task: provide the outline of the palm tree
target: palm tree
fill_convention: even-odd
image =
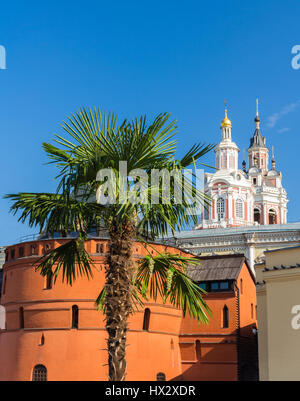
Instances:
[[[158,115],[151,124],[147,124],[145,116],[130,122],[126,120],[118,126],[116,115],[108,113],[101,114],[100,109],[81,109],[61,125],[69,137],[55,136],[56,146],[43,142],[43,147],[50,160],[58,169],[58,185],[56,193],[19,193],[5,196],[14,202],[11,208],[12,213],[22,212],[18,220],[31,226],[38,226],[41,232],[50,236],[59,233],[66,238],[72,232],[72,239],[55,249],[50,251],[37,261],[37,268],[44,277],[53,273],[55,282],[61,271],[62,280],[70,284],[80,275],[93,277],[93,262],[84,246],[91,229],[105,227],[109,234],[110,242],[106,271],[106,283],[97,300],[98,307],[105,313],[106,329],[108,333],[107,347],[108,353],[109,381],[125,381],[126,371],[126,339],[129,315],[147,299],[163,299],[202,322],[207,322],[210,311],[202,298],[200,288],[185,275],[187,264],[194,263],[196,259],[163,253],[154,256],[150,254],[135,264],[131,258],[133,241],[138,240],[145,244],[148,239],[162,238],[189,224],[196,224],[198,219],[193,210],[194,202],[207,205],[209,199],[196,188],[193,178],[185,181],[182,202],[177,201],[178,189],[182,191],[180,176],[188,167],[197,163],[202,156],[212,149],[212,145],[194,145],[181,160],[176,158],[175,121],[169,123],[169,114]],[[153,169],[174,172],[170,187],[170,195],[167,202],[161,177],[155,185],[147,181],[143,183],[141,179],[143,172],[150,175]],[[106,199],[110,191],[107,178],[97,181],[97,172],[105,169],[113,172],[116,182],[121,184],[114,187],[114,202],[96,202],[100,195]],[[140,173],[133,178],[127,177],[122,182],[120,162],[127,161],[127,170],[139,169]],[[135,197],[135,201],[123,197],[124,186]],[[154,195],[159,202],[153,202]]]

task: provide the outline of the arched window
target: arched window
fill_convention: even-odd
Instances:
[[[244,203],[241,199],[237,199],[235,203],[235,214],[237,218],[243,219],[244,217]]]
[[[40,340],[40,344],[38,345],[43,346],[45,343],[45,337],[43,332]]]
[[[260,214],[260,210],[257,208],[255,208],[254,211],[254,222],[260,223],[261,218]]]
[[[78,329],[79,314],[79,310],[77,305],[73,305],[72,308],[72,328],[74,329]]]
[[[217,211],[218,221],[220,221],[224,219],[225,215],[225,200],[222,198],[218,198],[217,203]]]
[[[35,255],[36,253],[37,248],[35,244],[32,244],[30,248],[31,255]]]
[[[149,308],[146,308],[144,312],[143,326],[143,330],[146,331],[150,330],[149,329],[150,321],[150,313],[151,313]]]
[[[24,256],[24,247],[20,247],[18,251],[19,251],[19,256],[20,258]]]
[[[53,274],[51,270],[47,275],[46,278],[46,288],[47,290],[52,289],[53,283]]]
[[[45,366],[43,365],[36,365],[33,370],[32,377],[32,381],[47,381],[47,370]]]
[[[196,359],[199,360],[201,359],[201,355],[200,342],[199,340],[196,340],[195,347],[196,355]]]
[[[223,313],[222,311],[223,317],[222,316],[223,323],[223,328],[228,328],[229,326],[229,311],[226,305],[225,305],[223,309]]]
[[[204,210],[203,217],[204,215],[204,220],[208,220],[209,218],[209,210],[207,206],[204,206]]]
[[[159,372],[156,377],[156,380],[159,381],[166,381],[166,376],[163,372]]]
[[[19,315],[20,325],[20,329],[24,329],[24,309],[25,308],[21,307],[19,309]]]
[[[100,243],[97,243],[96,248],[96,252],[100,254],[103,253],[104,253],[104,244]]]
[[[6,287],[7,275],[5,275],[3,281],[3,289],[2,294],[5,295]]]
[[[277,220],[276,211],[274,209],[270,209],[269,212],[269,224],[277,224]]]

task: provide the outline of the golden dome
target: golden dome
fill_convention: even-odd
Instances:
[[[230,128],[232,127],[231,122],[228,118],[227,115],[227,110],[225,107],[225,116],[221,123],[221,128],[226,127],[230,127]]]

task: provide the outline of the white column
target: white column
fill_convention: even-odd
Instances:
[[[266,225],[267,223],[267,208],[265,203],[263,203],[263,224]]]
[[[246,248],[246,257],[248,258],[250,267],[253,273],[255,274],[254,264],[255,256],[255,247],[252,245],[251,245]]]
[[[232,194],[230,193],[228,193],[228,220],[231,225],[233,223],[233,219],[232,216],[233,218],[232,203]]]

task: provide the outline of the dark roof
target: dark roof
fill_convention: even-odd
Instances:
[[[237,280],[241,269],[244,263],[246,263],[251,276],[254,281],[255,281],[252,273],[247,263],[244,255],[240,254],[234,255],[221,255],[202,257],[197,257],[199,260],[199,265],[189,265],[187,269],[187,275],[192,279],[197,282],[207,281],[226,280]]]
[[[250,148],[253,147],[266,147],[265,139],[266,138],[262,136],[260,130],[258,129],[256,129],[252,138],[250,138]]]
[[[299,268],[300,266],[300,264],[298,263],[295,265],[287,265],[275,266],[271,268],[267,268],[263,269],[263,272],[273,271],[280,270],[288,269]]]
[[[300,247],[300,246],[293,246],[289,247],[285,247],[271,250],[267,250],[263,252],[265,253],[272,253],[284,250],[297,249],[299,249]]]

